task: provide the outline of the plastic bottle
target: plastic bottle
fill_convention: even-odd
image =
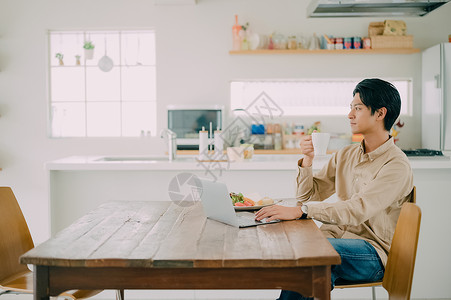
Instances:
[[[238,24],[238,17],[239,16],[235,15],[235,24],[232,28],[233,42],[233,50],[236,51],[240,50],[241,49],[241,45],[240,30],[243,28],[239,25]]]

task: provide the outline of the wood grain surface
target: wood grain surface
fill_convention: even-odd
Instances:
[[[127,202],[107,203],[83,217],[51,239],[28,252],[21,257],[21,263],[47,266],[74,267],[105,267],[214,268],[224,267],[228,268],[243,267],[247,268],[272,267],[315,266],[340,263],[339,256],[314,223],[310,220],[297,220],[240,229],[208,219],[204,215],[201,203],[195,201],[192,206],[183,207],[168,201],[152,202]]]

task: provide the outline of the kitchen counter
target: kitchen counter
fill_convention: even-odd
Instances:
[[[233,170],[291,170],[296,169],[297,162],[301,156],[299,155],[269,155],[257,154],[251,159],[247,159],[241,162],[226,162],[228,161],[214,162],[210,161],[206,162],[197,161],[195,156],[184,155],[178,156],[176,160],[169,162],[166,156],[125,156],[121,157],[115,156],[73,156],[56,160],[46,163],[47,170],[166,170],[189,171],[212,169]],[[451,169],[450,153],[445,153],[444,157],[409,157],[412,169]],[[329,159],[332,155],[326,155],[328,156],[315,158],[313,165],[313,170],[319,170]]]

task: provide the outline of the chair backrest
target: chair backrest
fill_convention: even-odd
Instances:
[[[406,300],[410,299],[410,294],[414,270],[417,246],[420,228],[421,214],[420,208],[415,203],[404,203],[402,207],[395,231],[388,257],[385,273],[383,280],[383,287],[387,290],[390,300]]]
[[[410,194],[410,198],[409,202],[414,203],[416,203],[416,186],[413,186],[413,188]]]
[[[27,266],[20,264],[19,257],[26,252],[34,247],[32,239],[25,219],[14,195],[10,187],[0,187],[0,282],[13,275],[28,270]]]

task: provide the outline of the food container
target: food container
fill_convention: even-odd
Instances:
[[[371,39],[369,37],[365,37],[364,39],[363,37],[363,49],[370,49],[371,47]]]
[[[353,40],[353,48],[356,49],[360,49],[362,47],[361,38],[359,37],[354,37]]]
[[[253,157],[254,151],[254,145],[252,144],[241,144],[240,146],[241,150],[243,153],[243,158],[246,159],[251,159]]]
[[[345,49],[351,49],[352,45],[352,38],[346,37],[348,38],[344,38],[343,47]]]
[[[335,38],[335,49],[343,49],[343,38]]]
[[[289,36],[288,39],[288,49],[293,50],[297,49],[298,47],[298,43],[296,37],[297,36]]]

